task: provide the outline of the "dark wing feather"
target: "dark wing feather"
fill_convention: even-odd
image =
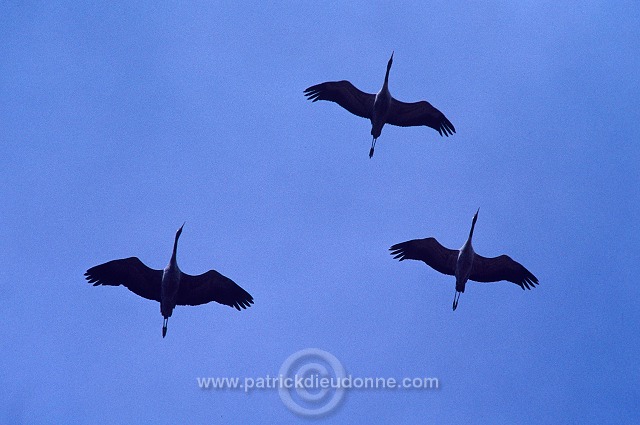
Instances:
[[[348,81],[344,80],[343,81],[327,82],[312,86],[303,91],[306,97],[314,102],[318,100],[325,100],[335,102],[353,114],[364,118],[371,119],[375,95],[363,92],[358,89]]]
[[[474,281],[481,282],[495,282],[504,280],[512,282],[518,285],[523,289],[530,289],[534,287],[538,284],[538,279],[528,270],[524,266],[505,255],[492,258],[485,257],[475,254],[473,262],[473,267],[469,278]]]
[[[412,103],[405,103],[392,98],[388,115],[386,121],[389,124],[406,127],[409,126],[428,126],[438,131],[440,135],[448,136],[456,132],[452,123],[446,118],[444,114],[430,104],[429,102],[423,101]]]
[[[208,303],[213,301],[236,308],[238,310],[249,307],[253,302],[253,297],[247,292],[233,281],[214,270],[211,270],[203,274],[195,276],[182,274],[181,281],[177,296],[177,305],[199,305]]]
[[[449,249],[443,246],[434,238],[429,238],[412,240],[393,245],[390,249],[395,258],[401,261],[408,259],[419,260],[424,262],[431,267],[441,273],[454,276],[458,254],[458,251]]]
[[[136,257],[130,257],[130,258],[114,260],[91,268],[85,273],[85,278],[95,286],[102,285],[117,286],[122,285],[141,297],[160,302],[162,271],[149,268]]]

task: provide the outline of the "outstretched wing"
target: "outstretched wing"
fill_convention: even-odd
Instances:
[[[203,274],[195,276],[182,274],[181,281],[177,296],[177,305],[200,305],[213,301],[236,308],[238,310],[249,307],[253,302],[253,297],[247,292],[233,281],[214,270],[211,270]]]
[[[443,247],[434,237],[429,238],[411,240],[394,245],[390,248],[391,254],[400,261],[407,259],[419,260],[424,262],[431,267],[441,273],[454,276],[458,254],[458,250],[453,250]]]
[[[524,266],[505,255],[492,258],[485,257],[475,254],[473,262],[473,267],[469,279],[478,282],[495,282],[504,280],[512,282],[518,285],[523,289],[530,289],[534,287],[538,284],[538,279],[528,270]]]
[[[375,95],[363,92],[358,89],[348,81],[344,80],[343,81],[327,82],[312,86],[303,91],[306,97],[314,102],[318,100],[325,100],[335,102],[353,114],[365,118],[370,119],[372,115],[374,100],[375,102]]]
[[[160,302],[162,271],[149,268],[136,257],[130,257],[130,258],[114,260],[88,269],[84,277],[95,286],[102,285],[117,286],[122,285],[141,297]]]
[[[412,103],[405,103],[392,98],[386,122],[393,125],[406,127],[409,126],[428,126],[438,131],[440,135],[448,136],[456,132],[452,123],[446,118],[444,114],[434,107],[427,101],[423,101]]]

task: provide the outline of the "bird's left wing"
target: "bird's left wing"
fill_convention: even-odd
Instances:
[[[431,267],[441,273],[449,275],[454,275],[457,261],[458,251],[449,249],[443,246],[434,238],[428,238],[411,240],[393,245],[390,249],[392,255],[400,261],[407,259],[419,260],[424,262]]]
[[[253,297],[246,291],[230,279],[226,277],[213,269],[203,274],[194,276],[183,273],[176,301],[176,305],[201,305],[213,301],[236,308],[238,310],[249,307],[253,302]]]
[[[130,258],[114,260],[108,262],[88,269],[84,277],[95,286],[102,285],[117,286],[122,285],[141,297],[160,302],[161,284],[163,271],[149,268],[136,257],[130,257]]]
[[[475,254],[471,273],[469,278],[474,281],[481,282],[495,282],[504,280],[512,282],[518,285],[523,289],[530,289],[534,287],[538,284],[538,279],[528,270],[522,265],[506,255],[490,258],[485,257]]]
[[[374,100],[375,102],[375,95],[363,92],[348,81],[344,80],[341,81],[327,82],[312,86],[304,90],[305,96],[314,102],[318,100],[325,100],[335,102],[353,114],[361,117],[370,119],[372,115]]]
[[[428,126],[438,131],[440,135],[448,136],[456,132],[452,123],[446,118],[444,114],[430,104],[429,102],[423,101],[412,103],[406,103],[392,98],[387,119],[388,124],[405,127],[410,126]]]

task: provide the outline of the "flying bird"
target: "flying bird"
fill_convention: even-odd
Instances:
[[[453,305],[453,311],[457,308],[460,294],[465,292],[466,281],[471,280],[478,282],[495,282],[504,280],[515,283],[523,289],[531,289],[538,283],[538,279],[528,270],[524,266],[505,255],[492,258],[487,258],[475,253],[472,244],[472,237],[478,214],[479,208],[473,218],[470,232],[467,240],[459,250],[452,250],[444,247],[434,238],[416,239],[396,244],[390,248],[391,254],[400,261],[407,259],[423,261],[438,272],[456,277],[456,284]]]
[[[402,127],[415,126],[427,126],[437,130],[440,135],[448,136],[456,132],[452,123],[441,112],[426,101],[422,101],[411,103],[402,102],[392,97],[388,88],[389,73],[393,62],[393,51],[388,63],[384,83],[380,91],[376,95],[363,92],[346,80],[321,83],[310,87],[303,91],[306,97],[312,101],[325,100],[335,102],[353,114],[370,120],[372,125],[371,133],[372,141],[369,157],[373,156],[375,145],[385,123]]]
[[[190,275],[182,272],[177,265],[176,256],[178,240],[182,232],[184,224],[176,232],[172,256],[168,264],[162,271],[150,268],[144,264],[136,257],[115,260],[90,268],[85,274],[85,278],[95,286],[102,285],[117,286],[122,285],[138,295],[147,299],[160,302],[160,308],[163,319],[162,337],[166,336],[168,319],[171,315],[176,305],[201,305],[213,301],[236,308],[239,311],[253,304],[253,297],[233,281],[214,270],[195,276]]]

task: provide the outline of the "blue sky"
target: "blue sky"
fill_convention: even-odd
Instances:
[[[3,2],[0,8],[0,196],[1,237],[0,280],[3,290],[0,348],[0,423],[200,423],[311,422],[288,411],[275,391],[204,391],[197,387],[196,376],[274,376],[288,355],[305,348],[322,348],[337,357],[349,373],[360,376],[436,376],[442,384],[437,391],[351,391],[337,410],[317,423],[545,423],[636,423],[640,399],[638,286],[632,273],[639,260],[640,147],[639,81],[640,6],[635,2],[404,2],[389,4],[327,2],[301,7],[296,1],[246,6],[223,2],[142,2],[103,5],[53,1],[43,3]],[[214,267],[254,295],[255,305],[241,313],[219,304],[176,308],[166,338],[162,339],[159,306],[122,288],[94,288],[82,279],[86,268],[112,259],[137,256],[150,267],[164,268],[170,256],[174,232],[186,220],[177,258],[183,271],[196,275]],[[417,262],[396,262],[386,251],[394,243],[433,235],[451,249],[463,245],[476,208],[481,208],[474,236],[474,249],[487,257],[507,253],[537,275],[541,286],[525,293],[511,283],[469,284],[455,313],[451,310],[455,281]],[[389,90],[404,101],[428,100],[451,119],[458,133],[445,139],[429,128],[385,127],[372,160],[368,158],[370,123],[328,102],[308,103],[301,91],[318,82],[347,79],[366,92],[379,91],[390,52],[395,51]]]

